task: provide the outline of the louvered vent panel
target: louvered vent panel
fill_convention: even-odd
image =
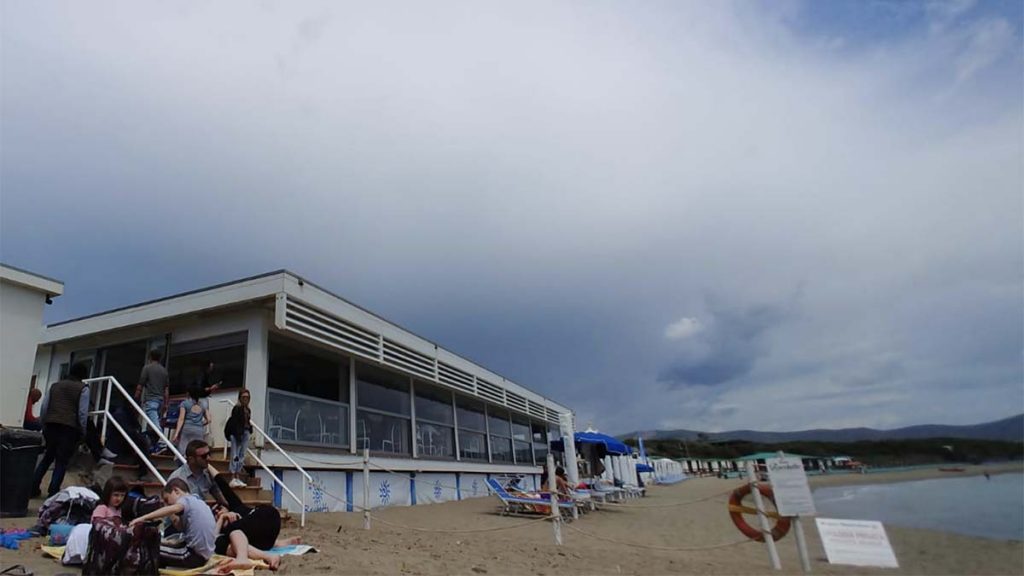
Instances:
[[[439,381],[452,387],[470,393],[474,393],[473,376],[457,368],[448,365],[442,362],[438,362]]]
[[[313,339],[362,356],[374,359],[378,357],[378,339],[374,334],[366,330],[331,317],[306,305],[289,298],[287,302],[285,320],[287,329]]]
[[[530,415],[541,418],[546,418],[546,414],[545,407],[533,401],[528,401],[528,410]]]
[[[477,393],[482,397],[490,400],[496,402],[501,405],[505,404],[504,391],[503,389],[485,380],[477,378]]]
[[[384,353],[383,355],[384,363],[431,380],[435,379],[433,359],[429,357],[414,351],[392,341],[384,339]]]
[[[528,413],[527,402],[525,397],[506,390],[506,400],[507,406],[513,409],[524,413]]]
[[[557,424],[559,423],[559,413],[551,408],[546,408],[547,414],[547,421]]]

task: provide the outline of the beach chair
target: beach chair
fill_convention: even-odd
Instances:
[[[550,508],[550,499],[512,495],[494,478],[488,478],[486,482],[489,488],[502,501],[502,515],[548,515]],[[560,513],[571,515],[576,506],[575,502],[569,501],[565,502],[557,501]]]

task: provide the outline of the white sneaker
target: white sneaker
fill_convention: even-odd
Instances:
[[[102,458],[104,459],[111,460],[111,461],[116,459],[117,458],[117,454],[113,453],[113,452],[106,448],[104,448],[102,452]]]
[[[236,478],[234,479],[233,479],[229,482],[229,486],[233,488],[240,488],[245,487],[248,485],[246,483]]]

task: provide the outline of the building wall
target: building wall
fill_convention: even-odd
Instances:
[[[23,425],[25,407],[32,374],[34,353],[40,337],[42,328],[42,313],[46,295],[42,292],[0,280],[0,392],[4,400],[0,404],[0,425],[18,427]]]
[[[370,509],[415,505],[427,505],[490,496],[486,482],[489,475],[472,473],[395,473],[372,471],[370,475],[368,499]],[[361,512],[364,506],[363,475],[362,470],[312,470],[308,473],[313,479],[306,492],[306,512]],[[257,473],[264,487],[275,492],[275,504],[294,513],[300,511],[297,502],[279,488],[274,489],[274,482],[265,471],[261,470]],[[302,476],[297,470],[275,470],[279,478],[301,499]],[[525,487],[534,489],[539,483],[539,475],[527,475],[523,481]]]

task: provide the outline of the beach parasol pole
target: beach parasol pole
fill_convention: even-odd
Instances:
[[[774,570],[781,570],[781,564],[767,516],[765,515],[763,501],[760,493],[758,489],[758,483],[755,465],[753,461],[747,461],[747,468],[748,480],[752,487],[751,492],[753,496],[762,533],[764,536],[764,541],[768,550],[771,563]]]
[[[370,490],[369,452],[369,448],[364,448],[363,459],[363,501],[364,529],[369,531],[371,522],[370,517],[370,498],[369,494]]]
[[[554,532],[555,541],[557,545],[561,546],[563,542],[561,528],[561,516],[558,504],[557,491],[557,482],[553,455],[550,451],[547,455],[546,464],[548,475],[548,487],[550,498],[551,515]]]

